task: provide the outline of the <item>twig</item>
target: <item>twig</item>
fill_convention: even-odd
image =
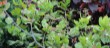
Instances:
[[[34,35],[33,29],[32,26],[32,22],[30,23],[31,29],[31,31],[30,31],[32,35],[31,35],[36,43],[38,45],[43,48],[44,48],[36,39]]]
[[[17,23],[13,21],[13,24],[17,26],[18,28],[24,32],[25,32],[25,30],[21,28],[21,27],[16,24]],[[4,11],[7,16],[11,17],[6,11]],[[12,18],[12,19],[13,19],[14,18]],[[29,34],[28,33],[28,35],[29,35]]]
[[[43,40],[43,47],[45,48],[45,44],[44,43],[45,39],[45,35],[44,33]]]
[[[34,34],[32,29],[32,23],[30,25],[31,25],[31,31],[30,32],[32,33],[27,35],[29,35],[32,36],[37,45],[38,44],[40,47],[45,48],[41,44],[37,42],[36,38],[34,37]],[[13,21],[14,24],[20,29],[24,32],[26,31],[16,24],[16,22]],[[7,16],[11,17],[6,11],[4,11],[6,13]],[[32,35],[31,35],[32,34]]]
[[[34,17],[34,15],[30,23],[31,28],[30,33],[33,35],[31,35],[34,40],[36,43],[37,44],[41,47],[44,48],[36,39],[34,35],[33,29],[32,26],[33,21]]]

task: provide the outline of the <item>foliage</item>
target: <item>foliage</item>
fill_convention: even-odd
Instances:
[[[86,16],[88,17],[80,16],[82,17],[78,20],[76,20],[70,17],[75,14],[72,14],[73,10],[70,11],[68,8],[70,4],[71,0],[65,0],[61,1],[53,0],[8,0],[6,4],[1,6],[0,7],[0,43],[1,41],[0,46],[2,48],[67,48],[71,47],[80,48],[109,48],[110,46],[108,45],[110,42],[110,23],[110,18],[106,16],[102,17],[99,18],[99,25],[88,25],[91,20],[92,17],[90,16]],[[74,46],[69,46],[70,40],[68,39],[72,37],[75,37],[79,39],[75,42]],[[54,8],[57,6],[59,8],[61,8],[61,10],[54,10],[58,8]],[[69,26],[70,23],[72,23],[73,27]],[[73,22],[68,22],[71,21]]]
[[[106,16],[102,18],[101,16],[99,19],[99,26],[95,25],[90,26],[94,29],[93,30],[89,32],[93,32],[88,34],[89,35],[85,34],[87,35],[82,35],[78,38],[79,40],[79,42],[75,44],[75,47],[77,48],[81,47],[79,48],[109,48],[109,46],[105,46],[107,47],[101,45],[101,40],[103,44],[109,43],[110,39],[108,33],[109,35],[109,31],[108,28],[105,27],[108,27],[110,25],[107,26],[107,23],[108,25],[110,21],[108,17]],[[79,46],[79,47],[76,46],[80,45]],[[105,22],[106,21],[108,22]]]

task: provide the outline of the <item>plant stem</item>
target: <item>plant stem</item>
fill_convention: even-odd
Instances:
[[[31,31],[30,32],[31,32],[31,34],[27,34],[32,36],[37,45],[38,44],[41,47],[44,48],[41,44],[37,42],[36,38],[34,37],[34,34],[32,29],[32,23],[29,24],[31,25]],[[13,21],[14,24],[20,29],[24,32],[26,31],[16,24],[16,22]],[[6,11],[4,11],[6,13],[7,16],[11,17]],[[31,34],[32,34],[32,35]]]
[[[24,32],[26,31],[23,29],[18,25],[17,24],[14,20],[13,23],[16,27],[17,27]],[[4,11],[7,16],[11,17],[6,11]],[[25,34],[29,35],[31,34],[27,33]],[[12,19],[13,19],[14,18],[12,18]]]
[[[37,45],[43,48],[44,48],[36,39],[34,35],[33,29],[32,26],[32,21],[30,24],[31,28],[30,32],[32,37]]]

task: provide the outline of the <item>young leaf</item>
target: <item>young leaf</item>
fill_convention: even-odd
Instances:
[[[20,37],[21,40],[26,40],[26,33],[22,32],[21,32],[19,37]]]
[[[6,3],[4,10],[8,10],[10,6],[10,5],[9,1],[8,3]]]
[[[89,39],[84,36],[80,36],[79,38],[79,42],[80,41],[82,45],[86,45],[87,42],[85,42]]]
[[[21,5],[22,4],[22,0],[12,0],[13,4],[16,5]]]
[[[99,42],[97,43],[96,44],[96,48],[101,48],[101,43]]]
[[[64,36],[64,39],[63,37],[62,43],[67,44],[69,43],[68,37],[69,38],[68,36]]]
[[[104,18],[100,17],[99,20],[99,25],[102,27],[106,28],[106,29],[110,26],[109,23],[110,22],[108,16],[104,16]]]
[[[64,19],[62,19],[56,27],[59,29],[57,30],[61,30],[67,26],[68,22]]]
[[[52,9],[54,5],[52,1],[51,3],[49,0],[41,0],[43,1],[39,0],[38,2],[38,6],[42,11],[46,12]]]
[[[1,13],[0,14],[0,19],[4,19],[6,16],[7,15],[3,12]]]
[[[83,45],[79,42],[75,44],[75,48],[83,48]]]
[[[79,29],[78,27],[73,27],[75,28],[71,28],[70,31],[69,35],[73,37],[79,35],[80,34]]]
[[[21,23],[21,19],[19,18],[18,17],[16,23],[19,25]]]
[[[49,26],[46,19],[43,19],[42,22],[42,26],[44,27],[48,27]]]
[[[16,16],[20,16],[21,12],[21,9],[20,8],[16,8],[11,11],[12,15]]]
[[[102,48],[109,48],[109,46],[105,45],[106,46],[102,46]]]
[[[7,24],[11,24],[13,21],[14,20],[10,17],[7,17],[5,20],[5,21]]]

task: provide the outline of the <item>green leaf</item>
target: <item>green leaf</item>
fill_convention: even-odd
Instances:
[[[21,32],[19,37],[20,37],[21,40],[26,40],[26,33],[22,32]]]
[[[0,19],[4,19],[6,16],[7,15],[3,12],[1,13],[0,14]]]
[[[0,8],[0,12],[1,14],[4,10],[3,9],[5,8]]]
[[[98,34],[94,34],[92,37],[93,41],[96,42],[100,40],[100,36]]]
[[[19,40],[13,41],[15,40],[8,40],[7,43],[8,44],[11,46],[14,45],[18,46],[22,46],[23,44],[23,42]]]
[[[79,22],[75,20],[74,21],[75,25],[79,27]]]
[[[60,45],[61,43],[60,38],[57,34],[57,37],[56,35],[54,40],[57,45]]]
[[[75,44],[75,48],[83,48],[83,45],[79,42]]]
[[[33,42],[29,43],[30,44],[26,47],[28,48],[32,48],[34,44],[34,42]]]
[[[42,11],[38,11],[37,14],[37,16],[41,16],[45,15],[46,12],[45,12],[41,10]]]
[[[75,28],[71,28],[69,34],[69,35],[73,37],[79,35],[80,31],[79,33],[79,28],[77,27],[73,27]]]
[[[9,33],[13,36],[17,36],[20,35],[21,29],[18,28],[18,27],[10,25],[6,26],[6,28],[7,28]]]
[[[25,5],[27,4],[22,3],[21,6],[24,8],[28,7]]]
[[[21,19],[19,18],[18,17],[16,22],[18,26],[21,22]]]
[[[9,33],[12,34],[14,29],[14,26],[9,25],[5,27],[7,28]]]
[[[61,5],[62,8],[66,10],[71,1],[69,0],[64,0],[64,3],[62,0],[59,5]]]
[[[48,27],[49,26],[46,19],[43,19],[42,22],[42,26],[44,27]]]
[[[79,22],[75,20],[74,21],[75,25],[78,27],[82,28],[86,27],[89,22],[89,21],[91,17],[89,16],[85,18],[83,18],[83,17],[79,19]]]
[[[99,20],[99,25],[102,26],[103,22],[102,21],[102,17],[100,17]]]
[[[27,20],[29,19],[23,16],[21,16],[21,19],[22,23],[26,24],[30,21]]]
[[[41,40],[42,38],[42,34],[36,33],[34,33],[34,37],[35,36],[37,40]]]
[[[15,9],[11,11],[12,15],[16,16],[20,16],[21,14],[21,9],[19,8],[15,8]]]
[[[102,28],[103,27],[107,29],[109,27],[110,27],[109,23],[110,23],[108,16],[104,16],[104,18],[100,17],[99,20],[99,24]]]
[[[101,36],[101,40],[105,45],[105,43],[109,43],[110,41],[110,36],[103,35]]]
[[[69,38],[68,36],[64,36],[62,40],[62,43],[67,44],[69,43],[68,37]]]
[[[99,42],[97,43],[96,44],[96,48],[101,48],[101,43]]]
[[[102,46],[102,48],[109,48],[109,46],[105,45],[106,46]]]
[[[1,28],[0,31],[0,37],[4,34],[3,30]],[[0,39],[0,40],[1,40],[2,39]]]
[[[10,5],[9,1],[8,3],[6,3],[4,10],[8,10],[10,6]]]
[[[4,28],[2,27],[6,26],[4,22],[0,22],[0,28]]]
[[[71,1],[72,0],[65,0],[65,5],[68,6]]]
[[[15,26],[13,31],[12,35],[15,36],[19,35],[21,31],[21,29],[19,29],[19,28]]]
[[[7,44],[8,43],[10,45],[14,45],[16,42],[17,41],[8,40]]]
[[[50,32],[48,35],[48,40],[54,40],[55,36],[55,32]]]
[[[57,26],[56,26],[58,30],[61,30],[67,26],[68,22],[64,19],[62,19]]]
[[[22,4],[22,0],[12,0],[13,4],[16,5],[21,5]]]
[[[89,19],[87,18],[81,18],[80,20],[79,18],[80,27],[84,28],[85,27],[86,27],[89,22]]]
[[[32,12],[26,8],[22,10],[21,13],[27,15],[27,16]]]
[[[82,45],[86,45],[87,42],[86,42],[88,38],[87,38],[84,36],[80,36],[79,38],[79,42],[80,41]]]
[[[39,0],[38,2],[38,6],[42,11],[46,12],[52,9],[53,9],[54,4],[48,0],[41,0],[43,1]]]
[[[14,20],[10,17],[7,17],[5,20],[5,21],[7,24],[11,24],[13,21]]]

